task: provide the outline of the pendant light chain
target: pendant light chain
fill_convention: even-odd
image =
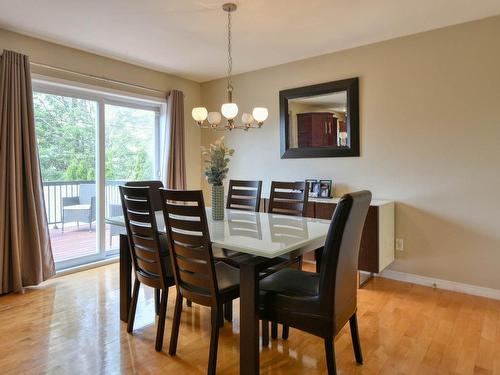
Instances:
[[[231,32],[232,27],[231,20],[231,12],[228,12],[228,74],[227,79],[228,87],[228,91],[232,91],[232,46],[231,41],[232,37]]]

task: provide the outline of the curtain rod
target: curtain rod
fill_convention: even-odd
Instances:
[[[94,75],[85,73],[83,73],[68,69],[58,67],[32,61],[30,64],[36,66],[49,69],[81,76],[91,78],[97,80],[121,85],[135,88],[149,91],[159,93],[164,96],[168,93],[165,91],[156,89],[136,84],[129,83],[127,82]]]

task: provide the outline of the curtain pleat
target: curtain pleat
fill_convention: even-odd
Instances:
[[[54,275],[55,270],[43,198],[43,190],[37,150],[29,58],[23,55],[10,51],[4,51],[0,61],[0,174],[4,175],[0,179],[0,294],[22,291],[23,287],[36,285]]]
[[[170,134],[166,137],[166,144],[167,170],[165,174],[166,178],[166,186],[171,189],[186,189],[186,177],[185,154],[184,119],[184,96],[183,92],[176,90],[171,90],[167,97],[166,131]]]

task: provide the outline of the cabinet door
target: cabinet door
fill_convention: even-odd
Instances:
[[[327,126],[325,118],[323,114],[320,113],[311,115],[312,121],[312,147],[323,147],[325,142],[325,138]]]
[[[297,114],[298,146],[300,148],[308,147],[312,147],[312,115],[308,114]]]
[[[362,271],[377,273],[379,272],[378,261],[378,207],[370,206],[364,226],[360,245],[360,249],[358,261],[358,269]],[[315,205],[316,218],[322,219],[331,220],[337,204],[316,202]]]

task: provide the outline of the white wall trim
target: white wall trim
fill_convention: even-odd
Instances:
[[[484,287],[461,283],[413,274],[390,270],[385,270],[377,276],[379,276],[390,279],[427,286],[440,289],[458,292],[471,295],[500,300],[500,290]]]
[[[55,278],[87,270],[119,262],[119,255],[111,257],[101,260],[73,267],[66,268],[56,271],[56,275],[53,277]]]

